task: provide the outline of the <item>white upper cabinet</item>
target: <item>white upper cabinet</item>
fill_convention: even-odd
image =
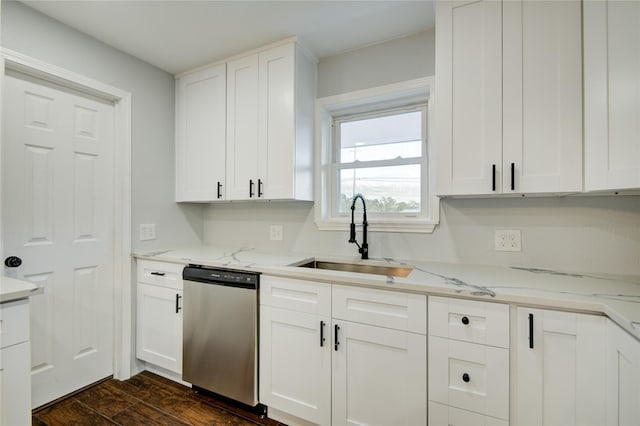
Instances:
[[[436,65],[438,104],[437,142],[439,159],[438,195],[466,195],[582,192],[582,156],[581,9],[580,2],[514,1],[499,2],[487,0],[474,2],[436,2]]]
[[[258,55],[256,54],[228,62],[227,67],[228,72],[227,89],[227,163],[228,197],[232,200],[242,200],[257,198],[258,138]]]
[[[226,65],[222,64],[178,78],[176,83],[177,95],[177,106],[176,115],[177,119],[176,164],[176,201],[208,202],[225,199],[226,145]]]
[[[584,107],[585,121],[585,191],[640,189],[640,1],[585,1],[584,6],[584,83],[585,103]]]
[[[313,114],[316,78],[316,61],[294,41],[286,41],[273,47],[261,49],[233,58],[222,64],[180,77],[178,81],[177,201],[227,201],[256,199],[313,200],[312,164],[313,146]]]

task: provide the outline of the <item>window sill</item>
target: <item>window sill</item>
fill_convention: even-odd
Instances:
[[[369,221],[368,232],[383,232],[406,233],[433,233],[437,223],[423,219],[419,220],[404,220],[400,221],[386,220],[379,220]],[[315,223],[319,230],[324,231],[343,231],[348,233],[350,221],[346,220],[333,219],[331,220],[316,220]]]

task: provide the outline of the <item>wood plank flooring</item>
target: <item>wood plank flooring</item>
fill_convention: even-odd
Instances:
[[[236,405],[211,396],[198,393],[189,388],[152,373],[145,371],[125,381],[111,379],[96,385],[50,406],[33,413],[32,426],[83,425],[212,425],[250,425],[283,426],[276,421],[259,416]]]

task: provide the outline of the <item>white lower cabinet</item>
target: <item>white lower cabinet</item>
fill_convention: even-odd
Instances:
[[[174,372],[182,374],[182,314],[181,305],[182,291],[173,289],[144,284],[138,284],[138,321],[137,344],[137,358]]]
[[[30,379],[31,365],[29,334],[29,303],[28,298],[16,301],[0,304],[0,426],[25,425],[31,423],[31,383]]]
[[[427,420],[426,395],[427,386],[426,357],[426,336],[423,335],[334,319],[333,323],[332,392],[332,425],[425,425]]]
[[[331,420],[331,373],[330,318],[312,314],[271,307],[262,305],[260,313],[260,402],[268,406],[297,417],[318,424],[329,425]]]
[[[515,367],[516,375],[513,379],[512,385],[515,401],[514,424],[520,426],[533,425],[594,426],[606,424],[605,411],[605,331],[606,317],[599,316],[519,307],[517,311],[517,336],[515,344]]]
[[[260,402],[269,407],[269,416],[290,424],[357,425],[427,425],[427,382],[426,335],[407,331],[413,324],[426,323],[426,296],[422,296],[360,288],[352,292],[342,286],[276,277],[262,276],[260,294],[261,305],[260,340]],[[377,325],[365,324],[350,320],[358,311],[369,312],[362,317],[374,321]],[[394,304],[383,304],[386,295]],[[332,316],[332,306],[340,306],[336,311]]]
[[[445,405],[430,401],[428,405],[429,414],[428,415],[428,422],[429,426],[509,426],[507,421],[487,416]]]
[[[640,342],[611,321],[607,319],[607,343],[606,347],[607,377],[606,389],[607,397],[607,426],[640,425]]]
[[[429,341],[429,400],[435,402],[467,410],[484,415],[504,419],[509,419],[509,351],[506,349],[430,336]]]

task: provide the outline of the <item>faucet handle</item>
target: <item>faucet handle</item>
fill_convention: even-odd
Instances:
[[[356,225],[353,223],[351,223],[350,226],[350,236],[348,241],[349,243],[353,243],[356,242]]]

